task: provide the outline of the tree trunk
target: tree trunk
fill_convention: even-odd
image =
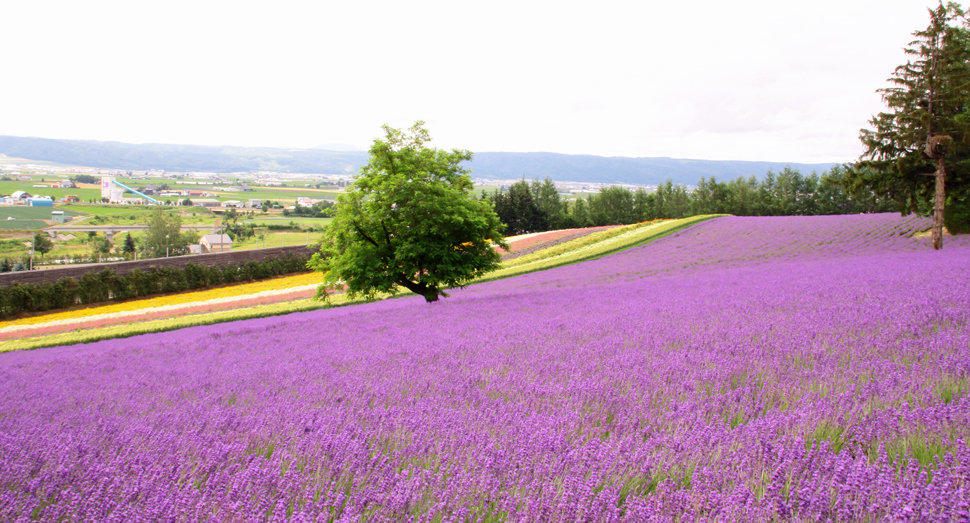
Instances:
[[[437,288],[429,287],[426,282],[416,283],[405,278],[400,278],[399,283],[403,286],[414,293],[424,297],[428,303],[438,301],[439,297],[437,290]]]
[[[934,208],[932,234],[933,247],[936,251],[942,249],[942,233],[944,214],[945,192],[945,170],[944,155],[940,155],[937,159],[937,168],[935,176],[935,187]]]

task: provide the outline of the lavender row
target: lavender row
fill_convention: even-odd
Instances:
[[[721,218],[601,260],[470,287],[432,306],[411,298],[60,348],[4,355],[0,362],[0,521],[708,521],[844,520],[959,521],[970,515],[970,409],[966,400],[970,359],[970,247],[952,244],[940,252],[926,250],[906,232],[923,225],[893,215],[811,218]]]

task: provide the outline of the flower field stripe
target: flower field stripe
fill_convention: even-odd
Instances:
[[[298,288],[305,288],[309,285],[322,281],[318,273],[306,273],[269,279],[257,282],[233,285],[210,289],[153,297],[129,300],[123,302],[65,311],[55,311],[7,321],[0,321],[0,332],[7,328],[15,326],[39,324],[58,320],[73,319],[149,308],[183,304],[187,302],[200,302],[209,300],[256,294],[262,292]]]
[[[255,306],[243,303],[244,308],[205,314],[172,317],[138,323],[111,326],[31,338],[24,338],[0,343],[0,353],[70,344],[87,343],[109,339],[124,338],[143,334],[165,332],[189,327],[280,315],[318,309],[326,307],[322,302],[306,299],[297,301]],[[334,296],[338,303],[342,303],[341,295]]]
[[[191,322],[176,321],[156,323],[149,327],[141,324],[119,325],[112,329],[105,329],[111,322],[79,323],[72,327],[22,332],[19,336],[30,336],[30,340],[4,341],[0,337],[0,351],[47,347],[70,342],[74,340],[89,342],[150,332],[176,329],[183,325],[201,325],[250,317],[243,311],[237,311],[226,320],[223,316],[200,314],[205,309],[195,309],[195,305],[189,302],[193,296],[212,296],[222,292],[237,293],[267,285],[270,281],[244,285],[119,304],[82,310],[89,315],[106,308],[116,310],[134,303],[156,303],[160,300],[175,300],[181,296],[189,308],[184,310],[197,314]],[[847,228],[835,217],[824,217],[820,220],[808,219],[812,226],[800,231],[788,230],[784,235],[792,237],[788,250],[799,249],[813,252],[824,246],[839,246],[852,239],[873,236],[880,238],[906,237],[902,244],[911,249],[925,248],[928,240],[912,240],[907,237],[929,226],[928,219],[921,217],[901,217],[891,214],[859,216],[853,228]],[[545,262],[513,267],[491,274],[485,281],[515,276],[597,258],[603,255],[635,246],[630,242],[618,242],[613,249],[600,248],[596,254],[585,258],[562,256],[576,250],[646,226],[655,224],[633,225],[606,231],[598,236],[584,238],[529,255],[534,259],[549,258]],[[736,243],[736,239],[715,229],[698,229],[688,236],[692,248],[678,252],[688,258],[677,260],[654,258],[658,263],[653,268],[643,267],[636,274],[645,275],[680,270],[689,266],[701,268],[711,264],[731,264],[739,261],[726,260],[704,252],[705,248],[714,248],[723,255],[724,249],[723,240],[727,238]],[[705,216],[696,221],[691,219],[664,222],[664,230],[651,229],[652,233],[645,238],[638,239],[637,243],[657,240],[665,236],[677,234],[680,230],[705,220]],[[741,262],[747,263],[784,254],[775,248],[773,253],[751,254],[761,245],[771,245],[772,237],[764,236],[764,242],[748,243],[743,251],[749,254]],[[277,284],[319,278],[314,273],[276,279]],[[275,310],[280,314],[303,310],[305,306],[291,303],[279,305]],[[760,236],[734,226],[734,235],[740,238],[755,238]],[[970,234],[948,239],[950,246],[953,242],[969,244]],[[76,329],[88,331],[64,337],[55,333]],[[331,301],[331,306],[339,306],[347,304],[342,297]],[[759,222],[760,218],[738,218],[743,221]],[[150,319],[164,320],[164,315],[156,313]],[[766,233],[768,229],[763,220],[758,227]],[[290,295],[281,295],[281,300],[292,301]],[[62,314],[72,317],[76,312],[70,311]],[[522,235],[531,238],[545,233]],[[821,242],[816,242],[812,237],[824,238]],[[27,318],[36,323],[40,318]],[[252,317],[266,316],[261,313]],[[45,315],[41,318],[48,318],[53,315]],[[140,320],[149,317],[135,317]]]
[[[722,215],[703,215],[684,219],[635,224],[606,230],[524,256],[503,262],[502,267],[479,281],[489,281],[596,259],[647,243],[674,233],[680,230]]]
[[[0,352],[47,347],[68,343],[90,342],[197,325],[265,316],[262,312],[251,317],[241,310],[230,316],[199,314],[208,311],[193,300],[202,297],[218,296],[220,291],[229,293],[242,303],[253,304],[262,302],[247,302],[250,298],[239,294],[245,290],[251,290],[267,283],[268,282],[203,291],[66,312],[49,314],[0,324]],[[599,253],[582,258],[558,258],[543,264],[513,267],[475,283],[514,276],[603,255]],[[599,242],[613,240],[619,233],[615,227],[602,227],[603,231],[593,231],[594,237],[587,236],[555,247],[556,253],[593,245]],[[664,231],[654,231],[648,238],[656,238],[705,219],[701,218],[664,222]],[[631,236],[625,236],[618,241],[612,241],[609,252],[632,246]],[[275,310],[280,314],[308,309],[303,305],[295,304],[287,305],[280,304]],[[160,302],[177,304],[171,308],[147,311],[143,305]],[[191,320],[165,321],[166,312],[173,314],[195,314]],[[279,285],[319,276],[314,274],[277,279]],[[330,306],[341,306],[351,303],[341,297],[330,299]],[[148,319],[159,320],[151,325],[136,323],[116,325],[121,322],[143,321]],[[644,229],[653,223],[626,226],[625,231]],[[213,303],[238,307],[232,299]],[[292,300],[292,294],[280,293],[281,300]],[[127,319],[123,316],[112,316],[121,312],[131,316]],[[634,240],[641,244],[645,238],[637,236]],[[548,233],[538,233],[522,236],[533,237]],[[542,250],[528,256],[542,256]],[[61,334],[75,330],[80,331],[72,334]],[[403,291],[401,297],[411,294]]]
[[[875,228],[883,227],[888,233],[879,236],[894,240],[898,235],[905,246],[912,249],[925,248],[926,242],[907,238],[914,232],[928,227],[928,219],[920,217],[901,217],[891,214],[859,216],[853,227],[847,227],[839,220],[845,217],[824,217],[820,220],[808,218],[810,224],[798,229],[787,223],[783,236],[792,238],[785,252],[773,246],[770,253],[754,254],[760,246],[773,245],[776,234],[770,233],[770,223],[786,219],[736,218],[742,222],[757,223],[760,234],[729,223],[735,217],[725,217],[713,221],[727,220],[732,233],[724,233],[717,227],[697,229],[702,222],[708,223],[709,216],[662,222],[663,228],[644,228],[658,224],[638,224],[610,229],[529,255],[531,260],[544,260],[540,263],[509,267],[492,274],[476,283],[511,277],[593,259],[647,242],[678,234],[684,229],[690,227],[683,240],[690,241],[690,248],[675,251],[675,259],[652,256],[653,266],[640,266],[637,276],[679,271],[691,266],[701,268],[713,264],[749,263],[791,253],[791,249],[802,249],[808,253],[827,249],[828,254],[842,254],[831,250],[857,237],[872,235]],[[111,329],[103,328],[111,322],[95,323],[87,331],[79,325],[70,330],[81,329],[77,334],[58,334],[55,330],[32,332],[29,340],[0,341],[0,352],[14,350],[48,347],[66,343],[87,342],[197,325],[250,318],[245,311],[235,311],[230,316],[198,314],[191,320],[165,321],[161,316],[150,327],[143,324],[117,325]],[[586,257],[563,255],[638,229],[644,229],[651,233],[631,241],[619,241],[609,248],[602,248]],[[744,248],[741,260],[724,259],[725,239]],[[278,304],[274,310],[281,314],[307,309],[303,304]],[[193,295],[211,295],[224,289],[164,297],[169,300],[182,296],[187,303]],[[232,292],[240,292],[235,287],[253,288],[268,282],[226,288]],[[282,278],[278,281],[293,281],[297,278],[308,279],[315,274]],[[331,306],[347,305],[343,297],[331,300]],[[554,285],[576,284],[558,280]],[[115,310],[127,304],[108,306]],[[138,300],[134,303],[145,303],[155,300]],[[89,313],[102,308],[84,309]],[[251,317],[262,317],[267,314],[260,313]],[[956,240],[970,238],[964,234]],[[705,249],[714,249],[715,253],[706,252]],[[533,238],[539,234],[523,235]],[[510,263],[522,262],[521,258]]]
[[[84,316],[82,321],[97,321],[107,319],[119,319],[128,318],[145,314],[151,314],[172,311],[178,311],[192,307],[204,307],[224,304],[242,300],[247,300],[314,291],[318,285],[304,285],[304,286],[275,290],[269,290],[247,295],[237,295],[200,301],[188,301],[175,304],[152,307],[147,307],[100,314],[95,314]],[[45,327],[75,324],[79,323],[79,319],[73,318],[41,322],[25,325],[14,325],[0,327],[0,335],[22,331],[37,327]]]
[[[597,227],[565,229],[561,230],[531,233],[505,238],[510,245],[512,251],[506,251],[500,246],[495,249],[500,253],[515,252],[534,245],[546,242],[570,235],[583,232],[592,233],[600,230],[612,228],[618,226],[597,226]]]
[[[555,234],[544,235],[521,243],[515,246],[512,252],[502,254],[502,260],[507,262],[512,259],[524,256],[546,249],[555,247],[561,244],[594,234],[600,231],[622,226],[617,226],[611,226],[597,227],[559,231]]]
[[[261,292],[256,294],[226,297],[197,302],[187,302],[182,304],[131,310],[48,322],[0,328],[0,341],[22,337],[81,329],[99,328],[103,326],[172,316],[176,314],[181,316],[258,304],[277,302],[311,297],[316,293],[317,284],[299,287]]]
[[[119,324],[107,323],[84,329],[73,328],[70,332],[58,332],[14,339],[0,343],[0,353],[94,342],[105,340],[124,338],[145,334],[166,332],[191,327],[213,325],[222,323],[284,315],[299,312],[341,307],[366,303],[365,299],[349,299],[343,294],[332,294],[329,304],[313,299],[290,299],[280,302],[262,303],[256,300],[235,302],[233,309],[208,312],[201,310],[197,313],[190,311],[172,317],[168,311],[155,313],[158,318],[146,318],[142,321]],[[398,296],[411,296],[410,292],[402,292]],[[387,295],[380,295],[379,299],[389,298]]]
[[[0,354],[0,521],[337,522],[441,522],[844,521],[963,521],[970,508],[970,245],[959,235],[940,252],[905,233],[920,226],[895,215],[835,217],[721,218],[709,220],[612,255],[454,290],[451,297],[429,306],[418,296],[245,320],[200,326],[94,343]],[[272,313],[315,301],[242,309]]]

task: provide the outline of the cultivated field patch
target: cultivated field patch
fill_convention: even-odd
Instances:
[[[66,210],[60,207],[55,208],[49,207],[11,206],[0,206],[0,219],[5,220],[9,217],[20,220],[50,220],[52,216],[52,211],[61,211],[68,216],[77,216],[82,213],[70,210]]]

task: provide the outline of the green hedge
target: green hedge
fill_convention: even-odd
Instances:
[[[306,264],[309,258],[301,256],[288,256],[280,258],[269,258],[262,261],[250,261],[238,266],[212,267],[190,263],[183,268],[156,268],[144,272],[136,268],[122,277],[110,269],[85,274],[81,279],[63,278],[54,283],[36,285],[31,283],[14,283],[11,287],[0,288],[0,319],[10,317],[23,312],[37,312],[57,309],[79,304],[92,304],[203,288],[215,285],[263,279],[280,275],[307,271]]]

